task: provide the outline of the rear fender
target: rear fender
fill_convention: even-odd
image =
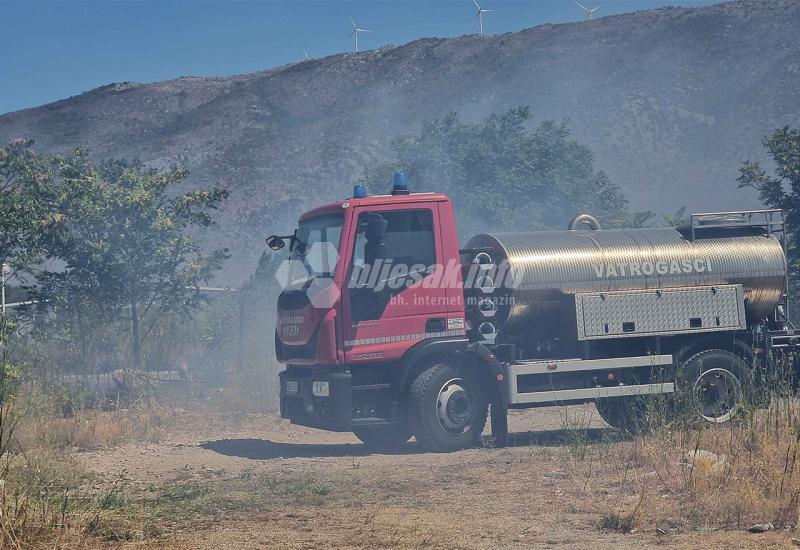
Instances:
[[[470,354],[477,359],[476,363],[476,367],[489,388],[493,388],[493,395],[490,395],[490,402],[498,406],[499,410],[507,410],[509,401],[509,392],[505,369],[492,351],[482,344],[478,343],[471,343],[465,352]]]
[[[746,361],[749,366],[753,367],[753,348],[741,339],[732,335],[727,336],[720,334],[691,340],[684,342],[682,346],[674,353],[675,366],[679,365],[697,353],[711,349],[719,349],[732,352]]]

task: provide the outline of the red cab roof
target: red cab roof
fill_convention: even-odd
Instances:
[[[396,205],[406,203],[435,202],[450,201],[447,195],[439,193],[412,193],[407,195],[378,195],[361,198],[354,198],[346,199],[320,206],[306,212],[300,217],[300,221],[340,211],[345,208],[364,206]]]

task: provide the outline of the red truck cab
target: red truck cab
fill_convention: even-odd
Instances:
[[[279,296],[275,344],[278,360],[288,366],[281,374],[281,415],[294,423],[336,431],[353,431],[367,442],[406,441],[411,434],[406,404],[411,385],[421,371],[440,360],[443,354],[463,351],[471,344],[467,338],[461,264],[453,206],[446,195],[435,193],[408,193],[401,179],[390,195],[368,196],[357,189],[355,197],[318,207],[302,215],[291,241],[291,256],[284,269],[285,289]],[[467,416],[482,416],[481,430],[486,418],[486,403],[469,403],[467,382],[455,383],[441,405],[453,409],[453,430],[463,437],[468,430],[459,423]],[[481,384],[477,377],[468,383]]]

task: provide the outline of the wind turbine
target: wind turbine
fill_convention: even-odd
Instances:
[[[592,20],[593,16],[593,13],[601,8],[603,6],[598,6],[591,9],[588,8],[577,2],[575,3],[584,10],[587,14],[587,20]]]
[[[311,59],[306,49],[304,49],[305,59],[307,61]]]
[[[358,27],[352,17],[350,18],[352,25],[352,30],[351,34],[353,35],[354,39],[354,52],[359,52],[358,43],[358,34],[361,32],[372,32],[371,30],[363,29]]]
[[[480,25],[480,36],[483,36],[483,14],[495,11],[491,9],[484,9],[480,6],[476,0],[472,0],[477,9],[476,15],[479,19]]]

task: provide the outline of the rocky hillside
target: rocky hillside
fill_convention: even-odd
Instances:
[[[61,151],[78,144],[88,146],[96,156],[137,157],[160,167],[180,162],[191,171],[193,184],[222,183],[234,192],[212,240],[234,247],[241,275],[230,273],[232,283],[250,270],[261,251],[264,233],[282,229],[309,203],[346,194],[367,163],[381,157],[389,140],[399,134],[418,130],[420,122],[456,109],[468,120],[519,105],[530,105],[537,119],[567,119],[578,140],[595,150],[597,166],[623,187],[634,208],[669,212],[686,203],[693,210],[747,207],[757,204],[752,195],[735,189],[736,168],[743,159],[760,157],[760,137],[780,125],[800,125],[800,3],[796,0],[741,0],[698,9],[669,8],[607,17],[588,22],[541,26],[499,36],[423,39],[402,46],[312,60],[257,73],[221,78],[186,78],[150,84],[114,83],[56,103],[0,116],[0,141],[20,136],[36,138],[40,150]]]

